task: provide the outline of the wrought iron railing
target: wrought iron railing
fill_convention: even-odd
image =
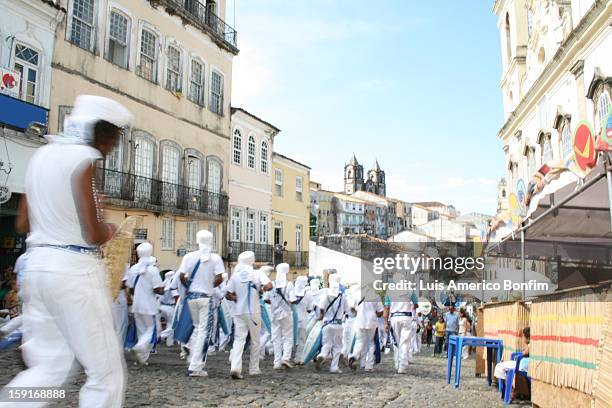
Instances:
[[[185,213],[189,211],[193,211],[216,216],[226,217],[228,213],[228,195],[192,188],[178,184],[169,183],[159,180],[107,169],[101,169],[99,186],[101,193],[110,198],[118,199],[133,202],[136,207],[150,208],[148,206],[157,206],[176,213]]]
[[[309,255],[308,251],[283,251],[282,254],[275,252],[274,255],[274,264],[277,265],[283,262],[288,263],[292,267],[300,268],[303,267],[308,267]]]
[[[206,7],[206,1],[202,0],[162,0],[182,10],[197,23],[205,27],[211,34],[232,47],[237,49],[237,31],[226,23],[212,11]]]
[[[229,256],[229,261],[237,261],[239,254],[245,251],[253,251],[255,254],[255,262],[272,262],[273,258],[273,249],[272,245],[264,244],[259,244],[247,242],[230,241],[229,244],[230,251]]]

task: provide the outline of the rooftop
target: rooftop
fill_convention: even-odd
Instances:
[[[251,113],[244,109],[239,107],[231,107],[231,113],[232,115],[237,112],[241,112],[250,117],[268,126],[277,132],[277,133],[281,131],[280,129],[268,122]]]
[[[289,158],[289,157],[276,152],[273,152],[273,157],[278,157],[282,159],[284,159],[291,162],[295,164],[303,167],[309,170],[311,170],[311,167],[310,167],[291,158]]]

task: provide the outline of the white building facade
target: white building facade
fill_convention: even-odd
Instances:
[[[612,3],[604,0],[497,0],[494,5],[494,12],[498,17],[502,54],[502,73],[500,85],[504,104],[504,122],[497,136],[502,140],[508,174],[508,185],[501,189],[509,194],[517,192],[517,185],[527,185],[534,174],[544,164],[553,162],[568,165],[574,158],[573,136],[579,123],[586,121],[593,130],[595,135],[599,134],[611,105],[612,76],[612,30],[610,23],[612,12]]]
[[[272,125],[241,108],[232,108],[231,120],[232,132],[229,173],[229,203],[230,207],[229,228],[229,259],[236,262],[238,254],[247,250],[255,251],[257,262],[272,262],[271,216],[272,210],[272,156],[274,139],[280,130]]]
[[[0,269],[14,264],[15,260],[25,249],[25,237],[16,233],[13,227],[19,199],[24,192],[25,173],[30,159],[39,147],[46,143],[42,136],[47,132],[49,116],[53,57],[56,27],[65,17],[65,10],[54,2],[39,0],[0,0],[0,138],[3,145],[0,151],[0,232],[3,238],[3,245],[0,249]]]

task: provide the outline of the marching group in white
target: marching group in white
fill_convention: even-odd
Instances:
[[[229,279],[221,258],[212,251],[213,234],[204,230],[197,234],[199,249],[185,255],[178,270],[166,273],[163,282],[149,242],[137,247],[138,262],[127,269],[123,280],[125,288],[115,300],[110,299],[100,247],[116,235],[117,226],[104,220],[95,182],[96,166],[119,142],[123,129],[131,125],[133,117],[127,109],[117,102],[101,96],[81,95],[76,100],[71,114],[65,121],[63,135],[46,135],[49,143],[37,149],[28,166],[24,195],[20,201],[15,224],[16,231],[27,236],[27,260],[20,269],[19,292],[23,314],[1,328],[20,332],[22,356],[27,368],[15,376],[3,389],[63,386],[80,364],[88,378],[79,393],[79,406],[119,407],[123,405],[126,383],[124,349],[129,349],[138,364],[146,365],[160,337],[169,345],[180,342],[182,359],[189,356],[188,374],[194,377],[206,376],[206,359],[212,352],[230,347],[230,374],[233,379],[242,379],[242,358],[247,342],[250,354],[249,375],[260,375],[259,361],[267,353],[274,353],[274,369],[286,369],[313,361],[320,367],[330,361],[330,372],[340,373],[338,365],[342,355],[353,369],[359,364],[369,372],[380,357],[380,346],[391,342],[395,350],[395,367],[399,373],[404,372],[420,336],[415,336],[419,323],[408,293],[391,302],[387,336],[381,301],[365,301],[367,292],[358,287],[343,288],[338,274],[331,274],[326,288],[322,289],[319,280],[300,277],[288,282],[289,264],[283,263],[276,266],[275,280],[271,281],[272,267],[254,268],[255,258],[252,252],[242,252]],[[23,401],[3,401],[0,406],[22,406]],[[27,406],[45,406],[49,401],[31,401]],[[167,327],[162,331],[162,319]]]
[[[398,373],[404,373],[413,354],[420,349],[418,332],[421,321],[416,314],[416,306],[411,302],[409,293],[397,294],[390,300],[388,316],[383,317],[384,307],[378,295],[359,285],[343,286],[339,273],[329,274],[327,287],[321,288],[321,279],[298,276],[293,282],[287,279],[291,268],[287,263],[255,269],[255,254],[250,251],[242,252],[229,278],[222,259],[212,251],[212,234],[204,229],[197,233],[198,250],[186,254],[177,271],[166,271],[163,282],[149,243],[142,243],[137,248],[139,262],[127,269],[124,279],[125,287],[113,304],[114,321],[120,344],[132,354],[137,364],[146,365],[160,339],[168,346],[180,343],[180,359],[188,359],[188,374],[193,377],[208,376],[205,369],[207,357],[215,352],[229,349],[230,375],[233,379],[242,379],[242,359],[245,348],[249,350],[249,375],[261,375],[259,364],[267,354],[273,354],[273,369],[288,369],[314,361],[318,370],[329,363],[329,372],[341,373],[339,366],[341,360],[352,369],[362,368],[371,373],[386,349],[393,348],[395,368]]]

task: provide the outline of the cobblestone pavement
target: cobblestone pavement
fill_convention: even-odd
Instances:
[[[135,367],[128,355],[127,359],[128,371],[128,386],[125,405],[129,407],[215,407],[258,406],[283,407],[316,407],[320,406],[351,407],[363,406],[372,407],[435,407],[450,406],[474,408],[504,406],[495,387],[488,388],[486,378],[473,376],[475,360],[471,359],[464,362],[460,389],[455,389],[445,381],[446,359],[431,357],[431,352],[426,349],[415,360],[404,375],[394,374],[391,354],[383,356],[383,362],[372,374],[361,371],[352,372],[346,367],[343,374],[332,374],[325,371],[318,372],[312,364],[304,367],[280,371],[273,370],[270,357],[261,364],[262,375],[253,377],[245,376],[244,380],[237,381],[229,379],[228,353],[219,353],[209,357],[208,366],[209,378],[191,378],[186,376],[186,363],[178,358],[178,350],[161,346],[158,354],[152,356],[148,367]],[[0,358],[0,384],[5,385],[22,367],[18,354],[4,351]],[[77,407],[78,389],[85,379],[81,373],[68,387],[68,399],[55,406],[68,407]],[[528,406],[514,403],[513,407]],[[246,358],[244,372],[248,372]]]

